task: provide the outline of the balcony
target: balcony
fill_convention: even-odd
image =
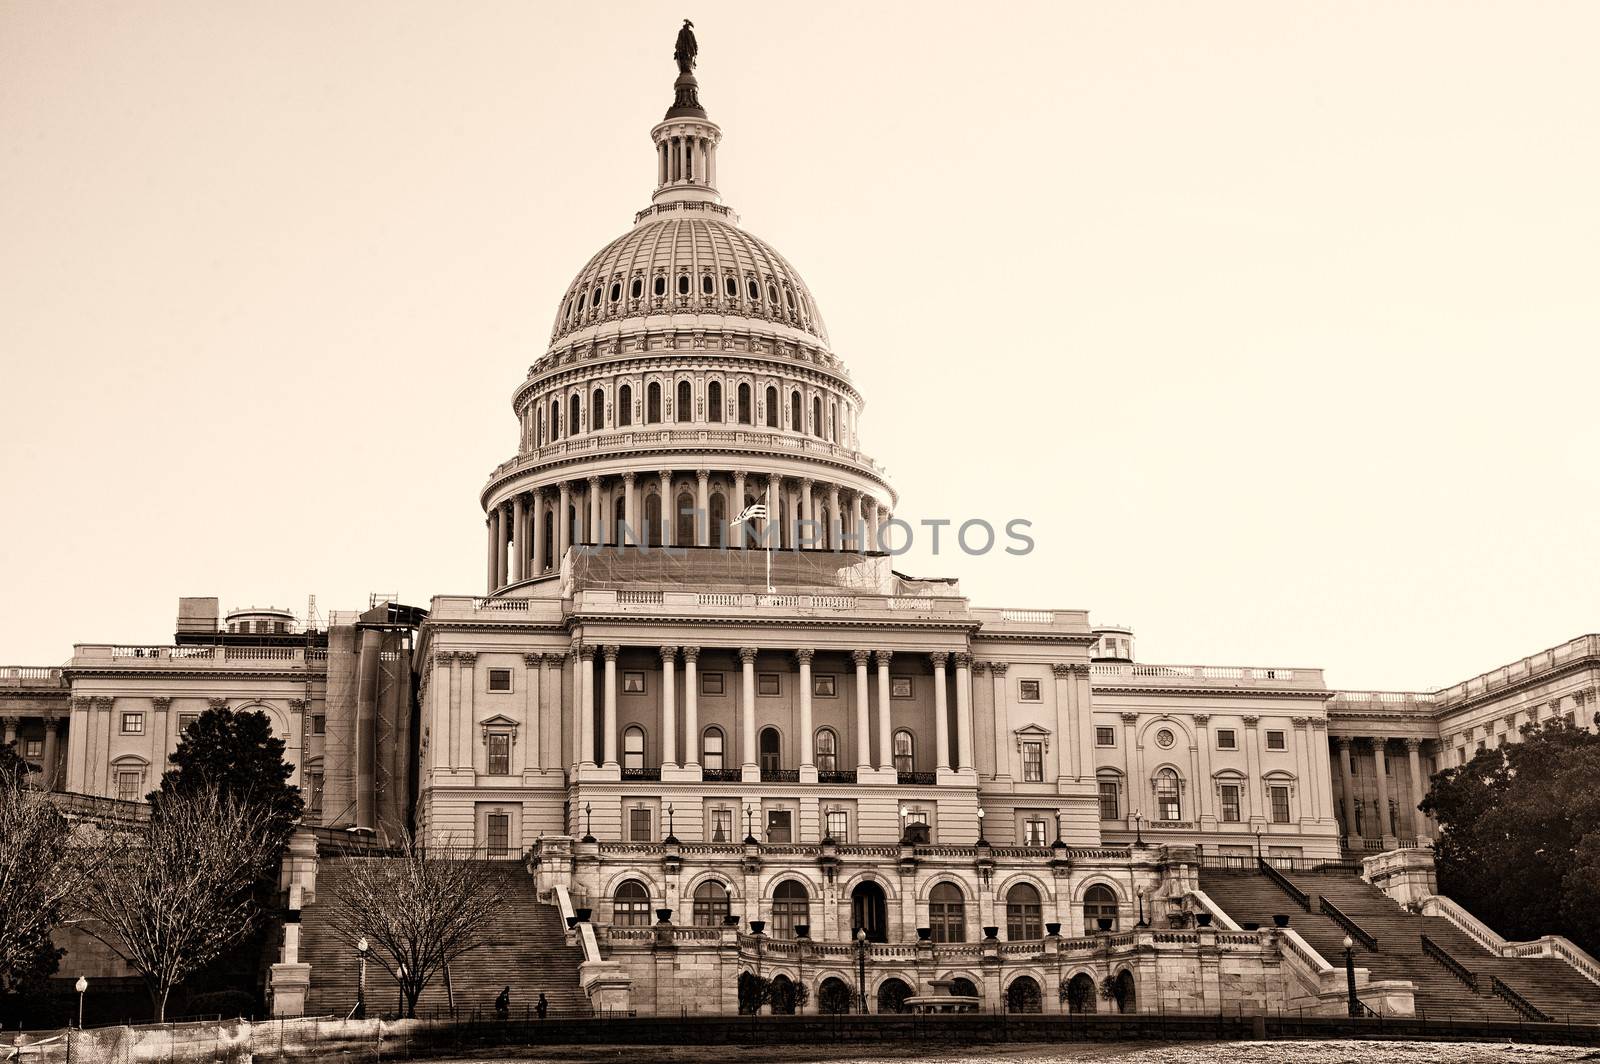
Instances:
[[[1091,665],[1091,683],[1096,687],[1132,687],[1156,689],[1213,688],[1261,688],[1312,691],[1325,691],[1321,668],[1271,668],[1144,664],[1140,663],[1097,663]]]
[[[834,771],[818,771],[818,784],[853,785],[857,782],[857,774],[855,770],[838,770]]]
[[[800,779],[799,770],[763,768],[760,773],[761,783],[798,783]]]
[[[899,771],[897,775],[897,784],[902,785],[931,786],[937,784],[937,773],[931,772]]]
[[[60,667],[12,666],[0,668],[0,688],[22,688],[65,689],[67,685],[63,677],[63,671]]]
[[[661,777],[661,767],[629,768],[621,768],[621,779],[625,781],[659,781]]]
[[[95,669],[215,669],[219,671],[268,668],[299,669],[326,669],[327,649],[295,646],[167,645],[80,645],[75,646],[69,668],[76,670]]]
[[[742,778],[742,770],[738,768],[702,768],[702,781],[707,782],[740,782]]]

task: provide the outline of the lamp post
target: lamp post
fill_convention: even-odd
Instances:
[[[1353,1018],[1360,1016],[1360,1004],[1357,994],[1353,958],[1353,952],[1354,940],[1347,934],[1343,940],[1345,966],[1347,981],[1348,1015]]]
[[[1142,838],[1142,820],[1144,819],[1141,812],[1136,811],[1131,815],[1136,827],[1136,837],[1135,844],[1142,847],[1144,844]]]
[[[983,845],[987,843],[984,834],[984,826],[985,812],[981,807],[977,809],[978,827],[978,844]]]
[[[898,809],[902,830],[902,842],[904,841],[906,832],[906,824],[910,811],[908,806],[902,804]]]
[[[1149,926],[1145,916],[1144,903],[1144,890],[1136,888],[1136,892],[1139,904],[1139,919],[1137,927],[1144,928]]]
[[[365,1019],[366,968],[369,945],[367,938],[363,936],[358,939],[355,947],[358,954],[358,978],[357,999],[354,1015],[356,1019]]]
[[[675,837],[673,825],[673,814],[674,812],[672,804],[669,802],[666,807],[669,823],[669,828],[668,835],[665,841],[669,843],[675,843],[678,841]]]
[[[1255,834],[1257,859],[1259,864],[1262,859],[1262,833],[1256,830]]]
[[[75,983],[75,988],[79,996],[78,1023],[78,1027],[81,1031],[83,1027],[84,1003],[84,996],[88,987],[88,981],[86,977],[80,976]]]
[[[858,969],[858,996],[859,1010],[861,1014],[867,1014],[868,1010],[865,983],[865,972],[868,947],[868,936],[864,928],[858,928],[855,937],[855,941]]]
[[[747,825],[747,833],[744,842],[748,844],[756,843],[757,841],[753,833],[753,818],[754,812],[753,807],[746,805],[745,810]]]
[[[591,819],[592,807],[592,803],[586,801],[584,806],[585,820],[585,842],[590,842],[595,841],[592,835],[592,823]]]
[[[406,966],[402,963],[397,966],[397,1017],[404,1019],[405,1015],[404,983],[407,972]]]

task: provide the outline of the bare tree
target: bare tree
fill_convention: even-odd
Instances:
[[[448,846],[425,847],[407,833],[394,855],[369,857],[352,854],[344,857],[344,875],[334,879],[329,920],[335,932],[352,944],[365,936],[373,947],[371,958],[399,984],[408,1016],[414,1016],[417,999],[433,977],[461,955],[488,942],[489,929],[508,908],[507,885],[501,870],[494,864],[474,857],[472,850]]]
[[[249,932],[255,915],[251,889],[273,858],[275,845],[264,810],[219,796],[215,788],[182,794],[153,796],[151,819],[88,884],[80,907],[85,917],[79,926],[112,949],[145,979],[158,1021],[162,1023],[171,989]]]

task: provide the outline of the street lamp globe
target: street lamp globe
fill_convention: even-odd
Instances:
[[[81,994],[85,993],[88,987],[88,982],[86,978],[80,975],[75,984],[75,990]]]
[[[369,949],[369,943],[366,937],[362,936],[358,940],[355,947],[358,953],[363,954],[367,953]]]
[[[867,932],[863,929],[859,929],[857,933],[857,939],[858,943],[865,944],[867,940]]]
[[[1353,949],[1354,944],[1354,940],[1347,934],[1343,939],[1342,946],[1347,950]]]

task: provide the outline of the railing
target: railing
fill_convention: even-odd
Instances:
[[[59,681],[62,677],[62,669],[57,667],[11,666],[9,667],[0,667],[0,681],[9,680],[55,680]]]
[[[937,784],[937,774],[933,772],[915,772],[905,771],[897,773],[897,783],[901,785],[909,785],[928,786]]]
[[[1553,1022],[1551,1017],[1544,1013],[1497,976],[1491,975],[1491,986],[1492,992],[1510,1004],[1524,1019],[1535,1022]]]
[[[761,782],[794,783],[799,783],[799,770],[762,768],[760,772]]]
[[[1321,689],[1322,679],[1321,669],[1307,669],[1169,665],[1130,663],[1095,663],[1090,666],[1092,678],[1107,681],[1118,679],[1135,680],[1160,680],[1194,682],[1259,684],[1264,683],[1292,683],[1300,687]]]
[[[819,784],[845,784],[852,785],[857,782],[857,770],[836,770],[834,771],[818,771],[818,780]]]
[[[621,779],[628,781],[659,781],[661,777],[661,770],[658,766],[649,768],[622,768],[621,773]]]
[[[1311,908],[1309,896],[1280,871],[1267,861],[1261,858],[1257,858],[1257,864],[1258,870],[1283,891],[1300,906],[1303,911],[1309,913]]]
[[[742,778],[742,770],[738,768],[726,768],[720,769],[702,768],[702,781],[707,782],[739,782]]]
[[[1319,910],[1342,927],[1351,937],[1369,951],[1378,951],[1377,939],[1325,897],[1319,897]]]
[[[1480,988],[1477,974],[1468,969],[1424,933],[1421,937],[1421,944],[1423,953],[1438,962],[1459,979],[1463,984],[1476,993]]]

